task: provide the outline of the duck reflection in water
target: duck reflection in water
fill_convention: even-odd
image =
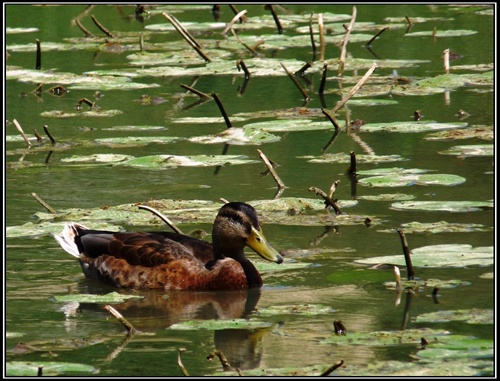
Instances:
[[[124,302],[111,305],[119,312],[138,330],[142,332],[156,332],[182,322],[201,320],[218,320],[249,319],[254,312],[261,296],[261,288],[225,291],[178,291],[146,290],[133,292],[135,295],[143,297],[129,299]],[[215,329],[213,350],[217,349],[223,353],[232,368],[253,369],[259,367],[262,356],[262,340],[272,330],[272,326],[253,329]],[[75,315],[90,312],[94,315],[109,316],[101,304],[87,303],[74,304],[68,303],[61,309],[65,310],[67,327],[71,326],[73,330],[77,330]],[[117,289],[98,282],[86,280],[81,282],[78,293],[105,294]],[[119,289],[118,292],[130,295],[130,290]]]

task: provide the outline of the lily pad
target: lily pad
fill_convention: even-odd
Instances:
[[[401,201],[406,200],[412,200],[416,197],[414,195],[402,194],[378,194],[376,195],[363,195],[357,196],[358,201],[359,200],[380,201],[393,201],[397,200]]]
[[[118,115],[123,114],[123,111],[119,110],[109,110],[87,111],[70,111],[72,112],[57,110],[50,111],[46,111],[39,114],[44,117],[57,118],[62,118],[85,117],[112,117]]]
[[[307,159],[311,163],[350,163],[352,157],[348,154],[344,153],[329,154],[327,153],[321,156],[299,156],[299,158]],[[383,163],[401,161],[406,161],[399,155],[372,155],[360,154],[356,155],[356,159],[357,163]]]
[[[467,127],[469,125],[463,122],[445,123],[413,121],[399,121],[401,122],[379,123],[368,123],[361,126],[360,130],[364,132],[380,132],[378,131],[408,133],[423,132],[463,128]]]
[[[115,163],[123,161],[132,159],[134,157],[130,155],[112,154],[92,154],[94,155],[82,156],[78,156],[74,155],[70,157],[64,158],[61,159],[61,162],[72,163],[100,163],[104,164]]]
[[[429,134],[423,138],[429,140],[454,140],[476,138],[483,140],[488,140],[490,141],[494,139],[494,135],[493,126],[473,126],[458,130],[449,130],[441,131]]]
[[[213,135],[200,136],[189,138],[188,140],[193,143],[212,144],[225,143],[233,145],[257,145],[279,141],[282,138],[268,133],[260,129],[254,128],[246,128],[248,127],[241,128],[231,127],[217,134]]]
[[[494,316],[494,311],[487,309],[469,309],[467,310],[453,310],[437,311],[419,315],[415,318],[417,323],[443,323],[453,321],[462,321],[471,324],[494,324],[495,321]],[[463,346],[467,348],[468,344]]]
[[[101,304],[108,303],[121,303],[129,299],[142,299],[144,296],[122,294],[115,292],[111,292],[103,295],[89,294],[77,294],[59,295],[52,298],[55,302],[68,302],[91,303],[97,303]]]
[[[220,320],[193,320],[187,321],[180,323],[173,324],[166,329],[173,330],[208,330],[243,329],[252,329],[259,328],[268,327],[272,325],[272,323],[256,321],[257,320],[236,319],[224,320],[218,319]]]
[[[494,264],[494,250],[492,246],[488,247],[478,247],[473,249],[471,245],[463,244],[445,244],[441,245],[435,245],[427,246],[411,250],[411,259],[414,267],[455,267],[478,266],[489,266]],[[390,256],[374,257],[355,260],[356,263],[365,264],[388,264],[400,266],[406,266],[405,257],[402,255]]]
[[[131,147],[149,144],[155,143],[156,144],[168,144],[173,143],[181,139],[177,137],[163,136],[127,136],[125,137],[107,138],[95,139],[96,143],[113,147]]]
[[[438,152],[444,155],[455,155],[461,158],[474,157],[492,157],[494,154],[494,148],[495,148],[493,144],[481,144],[477,145],[462,145],[451,147],[450,149],[443,151]]]
[[[190,156],[168,155],[152,155],[131,159],[117,164],[147,169],[162,169],[170,167],[174,168],[187,166],[190,167],[200,167],[230,165],[253,164],[259,162],[256,160],[249,160],[247,155],[200,155]]]
[[[258,308],[255,316],[270,316],[288,314],[296,315],[313,316],[320,314],[329,314],[335,311],[330,307],[322,305],[308,304],[301,304],[299,305],[280,305],[270,306],[266,308]]]
[[[398,175],[395,173],[385,176],[376,176],[360,179],[357,183],[371,187],[397,187],[419,185],[435,185],[452,186],[464,183],[466,179],[460,176],[451,174],[404,174]]]
[[[429,36],[444,37],[458,37],[472,35],[478,33],[477,31],[471,30],[441,30],[437,29],[435,33],[435,35],[433,30],[427,31],[411,32],[404,34],[404,36],[411,37],[420,37],[424,36],[429,37]]]
[[[449,332],[440,330],[436,330],[428,328],[424,328],[420,329],[413,329],[389,331],[356,332],[350,332],[348,331],[346,335],[333,335],[319,342],[322,344],[330,344],[342,346],[346,345],[353,346],[386,346],[390,345],[395,346],[399,346],[405,344],[409,344],[420,345],[420,337],[432,337],[449,335]]]
[[[480,211],[494,207],[494,203],[486,201],[482,202],[483,201],[404,201],[391,204],[391,208],[397,210],[417,210],[436,211],[459,212],[469,212]]]
[[[486,227],[485,225],[472,223],[451,223],[446,221],[442,221],[431,223],[423,223],[416,221],[408,223],[404,223],[400,226],[406,234],[417,233],[435,234],[444,232],[449,233],[457,232],[461,233],[482,231],[484,232],[489,231],[493,231],[493,227]],[[390,233],[394,233],[394,229],[388,229],[384,230],[377,230],[380,232]]]
[[[38,361],[34,362],[30,361],[11,361],[6,363],[6,375],[12,377],[36,377],[38,374],[38,370],[41,366],[43,376],[57,376],[66,375],[68,376],[96,374],[99,370],[93,366],[79,363],[44,361]]]

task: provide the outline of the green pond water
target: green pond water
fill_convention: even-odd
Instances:
[[[146,6],[148,13],[134,18],[135,5],[5,5],[5,188],[4,311],[6,375],[35,375],[41,363],[46,375],[140,377],[182,377],[178,354],[190,376],[222,374],[219,358],[207,359],[217,349],[244,375],[317,375],[343,359],[344,365],[331,374],[339,376],[490,376],[495,373],[493,355],[496,307],[494,193],[496,183],[494,145],[494,15],[491,6],[325,4],[273,5],[284,31],[280,35],[270,10],[261,5],[235,4],[239,11],[246,10],[247,22],[233,24],[239,39],[250,47],[262,40],[255,57],[231,32],[220,34],[235,15],[228,5],[220,5],[220,19],[216,21],[209,5]],[[135,211],[134,205],[160,199],[191,211],[161,210],[185,232],[201,229],[209,233],[216,209],[203,210],[205,203],[216,204],[222,199],[253,203],[262,217],[266,238],[285,255],[285,264],[267,267],[248,249],[248,256],[260,266],[265,286],[256,292],[208,293],[139,292],[119,289],[85,280],[77,261],[62,250],[50,234],[76,214],[90,226],[106,224],[129,230],[169,229],[147,211]],[[458,254],[442,254],[438,246],[423,266],[415,259],[415,278],[421,286],[399,296],[394,285],[393,257],[404,258],[398,228],[403,228],[410,250],[434,245],[465,245]],[[273,137],[268,141],[203,144],[189,139],[220,134],[228,128],[214,99],[203,102],[180,85],[218,96],[234,128],[269,121],[262,129]],[[172,156],[227,155],[223,165],[146,168],[95,160],[95,155]],[[392,167],[387,181],[400,178],[402,171],[420,169],[428,175],[450,175],[455,182],[447,184],[412,177],[402,185],[370,186],[357,181]],[[330,111],[376,62],[378,67],[352,99],[335,114],[341,130],[332,143],[335,129],[320,110]],[[334,210],[300,208],[296,202],[315,205],[323,200],[308,188],[317,187],[327,193],[335,180],[341,180],[334,193],[343,213],[335,218]],[[101,295],[114,292],[142,297],[113,304],[56,300],[62,296],[85,294]],[[415,111],[421,110],[420,128],[434,121],[436,130],[371,130],[370,124],[413,123]],[[211,61],[206,63],[161,13],[175,16],[201,45]],[[318,14],[323,17],[325,40],[324,62],[328,64],[323,100],[319,94],[323,63],[319,57]],[[350,35],[344,72],[339,76],[340,45],[355,7],[356,21]],[[443,83],[426,88],[423,81],[444,75],[443,53],[446,48],[462,57],[450,60],[450,72]],[[103,308],[110,304],[141,332],[127,339],[125,327]],[[311,61],[312,67],[296,80],[309,96],[308,102],[280,65],[280,61],[293,73]],[[286,187],[280,192],[257,150],[278,165],[274,168]],[[98,211],[111,210],[125,204],[131,215],[87,218]],[[436,201],[441,209],[398,208],[396,204],[427,202]],[[358,157],[356,180],[347,175],[351,151]],[[87,367],[54,371],[48,362],[81,364]],[[346,340],[334,333],[334,321],[341,321],[347,330]],[[359,130],[345,128],[345,119],[365,121]],[[53,217],[31,194],[35,193],[59,214]],[[261,204],[267,200],[295,202],[270,209]],[[434,135],[443,124],[453,124],[447,138]],[[373,257],[392,257],[376,268],[365,261]],[[470,202],[461,209],[443,209],[444,202]],[[449,154],[457,146],[478,146],[470,153]],[[236,60],[243,60],[251,74],[247,84]],[[13,122],[17,121],[33,144],[29,149]],[[41,44],[41,69],[35,71],[37,38]],[[180,322],[222,322],[186,329]],[[75,107],[84,98],[100,106],[94,115],[87,104]],[[63,86],[69,91],[60,97],[49,92],[53,86]],[[92,16],[115,36],[107,38],[92,20]],[[314,55],[308,31],[311,24],[318,53]],[[457,345],[444,344],[452,334],[463,339]],[[75,19],[95,36],[86,38]],[[109,77],[111,85],[104,84],[90,77]],[[365,44],[386,26],[386,30],[366,48]],[[231,162],[229,155],[239,155],[244,163]],[[410,223],[422,223],[423,230],[411,230]],[[403,281],[407,276],[405,265],[398,265]],[[57,143],[51,146],[44,124]],[[431,230],[439,223],[446,223],[443,231]],[[442,313],[445,317],[425,319],[432,313]],[[411,79],[409,83],[397,82],[396,76]],[[431,343],[423,351],[421,337]],[[159,102],[139,101],[145,95]],[[37,144],[35,130],[44,140]],[[484,249],[475,257],[469,252]],[[33,92],[42,83],[42,93]],[[469,115],[460,119],[459,110]]]

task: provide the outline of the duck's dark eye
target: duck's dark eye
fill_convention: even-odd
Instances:
[[[240,214],[234,213],[231,214],[227,216],[227,217],[239,224],[243,225],[244,223],[242,218]]]

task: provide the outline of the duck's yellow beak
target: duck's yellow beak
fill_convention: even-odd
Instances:
[[[253,227],[250,235],[246,242],[247,245],[263,258],[269,261],[271,261],[279,264],[283,262],[282,256],[268,243],[263,234],[262,229],[259,231]]]

